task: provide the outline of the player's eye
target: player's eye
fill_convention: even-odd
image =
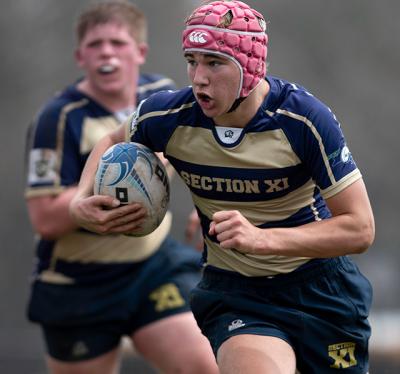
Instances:
[[[208,62],[209,66],[213,67],[221,65],[221,62],[218,60],[212,60]]]
[[[113,46],[119,47],[124,45],[127,44],[125,41],[119,40],[112,40],[112,42],[111,42]]]
[[[87,45],[88,48],[97,48],[101,45],[101,41],[99,40],[94,40],[96,41],[89,42]]]

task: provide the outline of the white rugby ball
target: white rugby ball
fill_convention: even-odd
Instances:
[[[127,204],[135,202],[141,203],[147,210],[148,214],[140,230],[128,235],[139,236],[146,235],[154,231],[161,223],[167,211],[170,197],[170,191],[168,175],[164,166],[160,159],[148,148],[142,144],[130,142],[124,142],[113,145],[105,151],[99,163],[94,182],[94,194],[107,195],[117,198],[123,204]]]

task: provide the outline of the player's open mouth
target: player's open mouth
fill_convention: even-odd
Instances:
[[[197,93],[197,97],[200,102],[203,102],[208,103],[212,100],[211,97],[206,94],[202,93]]]
[[[104,75],[110,74],[116,71],[117,67],[115,65],[109,64],[105,64],[101,66],[96,70],[101,74],[106,74]]]

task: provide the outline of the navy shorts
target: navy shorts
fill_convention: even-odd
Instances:
[[[113,349],[119,345],[122,336],[131,334],[136,330],[155,321],[180,313],[190,311],[189,300],[190,292],[200,280],[200,253],[168,237],[156,253],[144,261],[134,264],[131,273],[117,277],[113,281],[102,284],[73,286],[57,285],[36,281],[33,285],[30,301],[28,307],[28,319],[41,325],[46,343],[48,354],[55,359],[72,362],[94,358]]]
[[[368,372],[368,341],[371,333],[369,324],[367,319],[372,299],[372,289],[368,280],[362,275],[353,261],[347,257],[312,260],[300,269],[288,274],[279,275],[272,278],[264,277],[246,277],[239,274],[214,268],[209,266],[205,269],[202,280],[192,292],[191,299],[191,308],[204,335],[208,337],[215,355],[223,342],[234,335],[249,334],[279,337],[289,343],[295,351],[298,369],[301,373],[312,374],[331,373],[364,374]]]

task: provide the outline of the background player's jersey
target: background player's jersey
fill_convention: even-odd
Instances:
[[[238,210],[252,223],[260,228],[283,227],[292,227],[327,218],[331,216],[324,199],[335,195],[361,177],[343,137],[340,125],[331,111],[303,88],[269,76],[270,91],[253,119],[242,129],[215,126],[213,120],[205,116],[196,101],[190,87],[173,93],[165,92],[155,95],[143,102],[131,120],[131,140],[145,144],[155,151],[162,151],[190,189],[194,203],[197,208],[205,237],[205,249],[204,258],[206,263],[224,269],[237,271],[247,276],[268,276],[292,271],[310,259],[271,255],[258,255],[244,254],[234,249],[228,250],[220,248],[216,238],[207,234],[212,214],[221,210]]]
[[[59,195],[66,187],[77,185],[88,155],[98,140],[118,126],[124,116],[123,112],[112,113],[84,94],[76,89],[76,85],[71,85],[47,103],[29,128],[27,146],[27,186],[25,194],[28,199],[37,196]],[[132,271],[132,263],[146,258],[156,251],[169,232],[172,216],[168,214],[159,228],[149,236],[136,238],[122,235],[102,236],[82,230],[78,230],[67,235],[56,241],[37,238],[37,266],[35,278],[47,282],[65,284],[96,282],[114,277],[119,273]],[[155,74],[142,74],[139,79],[137,102],[161,90],[173,89],[176,85],[169,79]]]

